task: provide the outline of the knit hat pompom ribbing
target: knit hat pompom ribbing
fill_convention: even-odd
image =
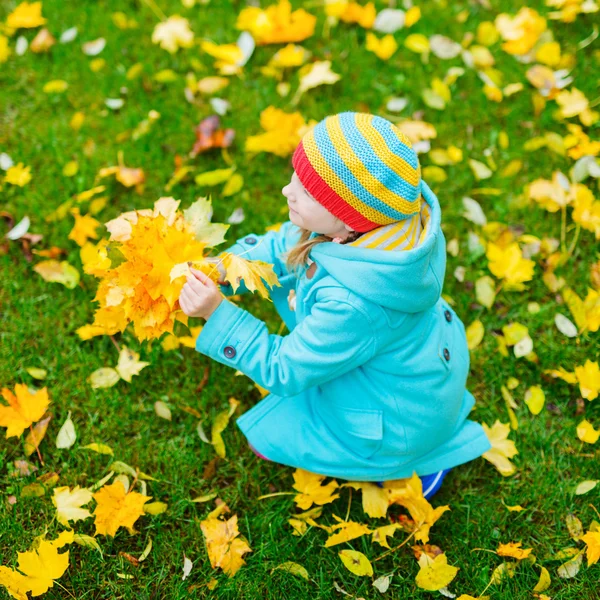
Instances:
[[[292,158],[292,163],[298,177],[308,192],[331,213],[354,230],[360,232],[366,232],[380,226],[406,219],[418,213],[421,207],[421,171],[417,155],[408,139],[396,126],[386,119],[367,113],[343,112],[325,118],[304,136],[298,145]]]

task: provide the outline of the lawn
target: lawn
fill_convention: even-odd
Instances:
[[[574,221],[574,203],[552,212],[527,187],[561,170],[573,195],[576,183],[569,124],[579,124],[592,141],[599,139],[598,116],[565,115],[554,97],[544,99],[525,74],[541,57],[526,64],[484,34],[500,13],[516,15],[523,3],[512,1],[432,1],[420,3],[421,18],[393,33],[399,49],[387,60],[366,49],[367,28],[345,21],[325,28],[325,9],[317,2],[292,2],[318,18],[313,36],[298,42],[312,53],[310,60],[329,60],[340,81],[307,90],[294,106],[291,101],[298,86],[297,66],[283,72],[291,91],[282,97],[278,81],[261,70],[284,44],[258,45],[239,75],[228,75],[229,85],[213,95],[231,103],[219,126],[236,130],[228,149],[213,148],[190,159],[197,124],[215,112],[207,94],[185,92],[203,78],[219,75],[214,58],[199,47],[203,37],[219,44],[235,44],[240,32],[234,27],[244,2],[129,1],[66,2],[43,0],[44,25],[17,31],[6,39],[11,52],[0,65],[0,126],[2,235],[28,215],[31,233],[44,235],[31,249],[63,248],[61,257],[82,274],[74,288],[46,281],[32,268],[47,257],[28,253],[21,240],[0,241],[0,383],[12,391],[17,383],[49,390],[51,422],[37,452],[25,457],[24,435],[0,441],[0,564],[12,568],[40,534],[54,540],[65,527],[56,522],[52,486],[92,486],[110,472],[116,460],[155,478],[146,481],[148,497],[168,505],[165,513],[140,516],[133,536],[123,527],[113,536],[97,535],[100,550],[70,543],[68,567],[45,594],[46,598],[341,598],[443,597],[418,586],[413,538],[390,554],[367,535],[333,547],[324,547],[328,534],[314,526],[298,537],[287,521],[297,512],[293,493],[293,469],[259,460],[233,421],[262,398],[251,379],[184,346],[166,352],[160,340],[138,342],[132,331],[83,341],[75,331],[93,320],[98,279],[83,272],[79,245],[69,236],[75,221],[67,209],[57,216],[56,209],[80,193],[103,184],[108,201],[95,216],[102,224],[129,210],[151,208],[159,197],[174,196],[185,209],[199,197],[211,195],[214,223],[224,223],[241,207],[246,219],[230,225],[222,250],[249,233],[260,234],[288,218],[282,190],[292,175],[290,156],[245,153],[245,139],[261,133],[260,113],[270,106],[301,114],[307,121],[347,110],[373,112],[396,122],[423,121],[434,126],[437,136],[420,146],[423,175],[440,199],[444,232],[449,248],[444,293],[467,327],[480,320],[484,337],[472,343],[469,387],[478,401],[470,418],[488,425],[513,422],[509,437],[517,446],[514,474],[504,476],[483,458],[452,469],[431,505],[451,507],[432,527],[429,543],[442,549],[458,573],[448,587],[452,594],[503,600],[534,598],[541,567],[547,568],[552,582],[538,597],[559,600],[598,599],[600,568],[584,554],[580,570],[562,578],[557,570],[570,556],[559,551],[586,546],[568,526],[569,514],[579,518],[585,531],[600,531],[600,484],[584,494],[574,493],[580,482],[600,480],[598,444],[580,439],[576,430],[584,419],[600,429],[600,401],[582,386],[551,376],[547,371],[574,368],[599,359],[597,299],[576,318],[566,300],[568,287],[584,300],[600,288],[600,210],[597,203],[596,231]],[[549,70],[566,68],[574,80],[565,89],[577,89],[593,104],[599,89],[598,13],[576,15],[572,22],[548,17],[556,8],[531,1],[562,53]],[[211,566],[200,524],[216,506],[215,498],[225,501],[252,550],[233,577]],[[491,272],[484,245],[513,240],[536,266],[520,290],[508,290],[508,277]],[[320,524],[334,525],[333,514],[376,528],[409,513],[399,505],[390,506],[387,518],[370,518],[363,512],[360,492],[343,488],[338,499],[324,506]],[[131,379],[107,388],[93,388],[87,379],[95,370],[117,364],[117,346],[131,348],[150,364]],[[412,51],[404,44],[411,34],[443,35],[474,51],[475,67],[459,56],[447,59]],[[150,39],[160,19],[174,15],[185,17],[195,36],[193,45],[171,54]],[[214,418],[228,408],[232,396],[241,403],[223,433],[227,456],[221,459],[197,432],[198,422],[209,436]],[[221,186],[197,186],[194,175],[234,165],[244,181],[241,190],[224,197]],[[268,324],[271,333],[287,333],[271,304],[256,294],[244,294],[235,301]],[[526,327],[534,349],[518,358],[511,343],[504,353],[505,327],[518,322]],[[345,567],[337,553],[348,548],[364,553],[373,564],[374,576],[356,576]],[[128,187],[98,172],[121,163],[144,171],[144,185]],[[44,26],[58,41],[45,52],[17,51],[21,36],[30,43]],[[23,185],[3,181],[9,158],[30,168],[31,180]],[[70,413],[78,439],[69,448],[57,449],[55,438]],[[532,549],[533,559],[504,558],[495,552],[510,541]],[[499,291],[488,308],[483,304],[475,283],[488,276]],[[530,387],[541,386],[546,402],[536,415],[524,400]],[[464,196],[476,200],[488,222],[485,227],[479,214],[465,217]],[[504,562],[515,564],[515,573],[489,585],[495,569]],[[130,135],[152,110],[161,114],[144,135]],[[195,170],[165,191],[181,160]],[[276,567],[290,560],[306,568],[309,580]],[[84,53],[82,44],[104,37],[106,45],[96,56]],[[73,522],[76,533],[94,536],[94,519]],[[568,336],[554,324],[558,312],[577,326]],[[0,4],[0,25],[14,11],[18,3],[10,0]],[[577,181],[599,198],[598,180],[593,175]],[[388,591],[374,589],[373,580],[392,573]],[[81,448],[92,443],[109,445],[113,456]],[[463,153],[459,160],[449,161],[443,151],[453,145]],[[67,81],[63,92],[44,91],[47,82]],[[170,408],[170,421],[156,414],[156,401]],[[77,38],[62,44],[60,35],[77,26]],[[400,113],[390,110],[393,97],[407,100]],[[452,81],[442,82],[452,67],[465,69]],[[14,461],[28,460],[30,474],[21,474]],[[398,531],[389,545],[399,546],[409,534]],[[183,580],[184,558],[194,562],[190,574]],[[31,376],[31,368],[47,371],[43,380]],[[214,492],[217,497],[201,503],[191,500]],[[85,115],[79,127],[72,121],[76,112]],[[144,561],[135,564],[149,544],[153,545]],[[592,372],[587,388],[600,387]],[[490,171],[483,179],[475,175],[482,166]],[[388,4],[375,2],[378,13]]]

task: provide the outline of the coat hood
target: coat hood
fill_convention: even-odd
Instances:
[[[423,229],[419,243],[413,249],[405,249],[397,246],[393,249],[385,248],[385,242],[378,243],[377,239],[383,239],[388,236],[368,233],[349,244],[326,243],[315,245],[309,255],[334,278],[357,295],[384,307],[408,313],[422,312],[435,304],[441,295],[446,265],[446,243],[441,227],[441,211],[438,199],[425,182],[421,180],[421,191],[424,202],[421,218]],[[361,240],[370,235],[374,241],[365,246]],[[395,225],[379,227],[376,232]]]

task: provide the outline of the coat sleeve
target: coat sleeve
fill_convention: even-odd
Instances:
[[[284,396],[294,395],[314,386],[327,382],[369,361],[375,353],[376,343],[374,328],[368,313],[348,302],[335,299],[317,301],[313,306],[310,314],[286,336],[270,334],[265,323],[241,308],[224,299],[205,324],[196,341],[196,350],[223,364],[236,368],[273,394]]]
[[[224,252],[232,253],[238,255],[243,254],[247,260],[259,260],[273,265],[274,271],[279,280],[289,274],[283,254],[293,247],[300,237],[299,228],[289,221],[281,225],[280,229],[276,231],[269,231],[261,236],[251,233],[237,240],[233,246],[221,252],[218,256]],[[235,293],[237,295],[249,292],[247,287],[242,279]],[[219,287],[225,296],[230,296],[234,294],[232,285]]]

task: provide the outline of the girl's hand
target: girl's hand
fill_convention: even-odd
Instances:
[[[191,317],[200,317],[207,319],[213,314],[223,300],[223,296],[214,282],[206,275],[201,271],[190,268],[191,275],[187,275],[187,282],[182,289],[179,298],[179,304],[184,313]]]

